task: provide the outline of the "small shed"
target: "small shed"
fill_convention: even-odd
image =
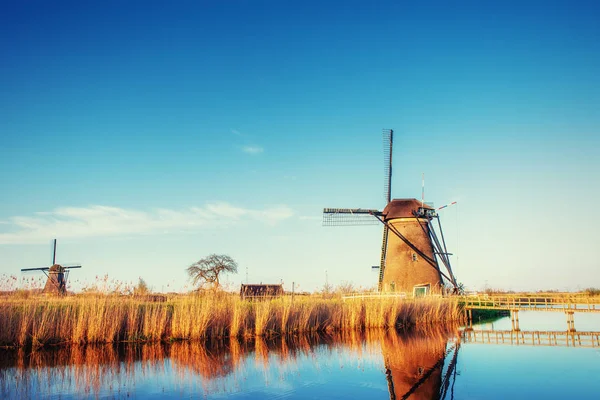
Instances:
[[[242,300],[247,299],[253,299],[257,298],[261,299],[266,298],[272,298],[281,296],[285,295],[284,294],[283,284],[264,284],[241,284],[240,295]]]

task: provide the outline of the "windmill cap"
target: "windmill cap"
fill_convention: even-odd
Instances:
[[[414,199],[394,199],[384,208],[383,213],[385,220],[388,220],[398,218],[405,218],[414,217],[413,212],[417,212],[419,208],[434,210],[434,208],[426,204],[422,205],[421,201]]]

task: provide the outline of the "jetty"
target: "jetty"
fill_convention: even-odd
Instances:
[[[572,347],[600,347],[600,332],[596,331],[579,332],[559,331],[526,331],[504,330],[486,330],[464,329],[459,332],[460,339],[465,343],[509,345],[555,346]]]
[[[600,312],[600,297],[596,297],[577,295],[555,295],[533,296],[514,294],[516,295],[499,295],[467,296],[463,297],[461,302],[464,308],[467,321],[472,323],[472,310],[506,310],[510,312],[513,331],[519,331],[519,311],[554,312],[562,312],[566,314],[568,332],[575,332],[574,321],[574,312],[581,312],[586,313],[593,312]]]

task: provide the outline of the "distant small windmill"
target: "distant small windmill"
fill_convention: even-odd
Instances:
[[[21,269],[22,272],[29,271],[42,271],[47,276],[47,280],[42,293],[53,293],[62,295],[66,294],[68,277],[70,269],[81,268],[81,265],[73,266],[63,266],[56,263],[56,246],[57,242],[54,238],[53,249],[53,255],[52,264],[50,267],[28,268]]]
[[[387,204],[383,211],[372,209],[327,208],[323,209],[323,226],[373,225],[381,222],[384,226],[379,273],[378,290],[386,292],[407,292],[417,295],[429,294],[431,290],[441,290],[445,283],[458,291],[458,286],[452,270],[445,242],[439,217],[435,209],[426,203],[413,198],[391,199],[392,156],[393,144],[393,130],[383,130],[384,147],[385,181],[384,188]],[[433,220],[437,220],[439,236],[434,228]],[[439,265],[444,265],[444,271]]]

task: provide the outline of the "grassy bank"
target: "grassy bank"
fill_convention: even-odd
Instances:
[[[510,316],[510,310],[499,310],[477,309],[472,309],[472,317],[473,323],[479,323],[493,321],[505,317]]]
[[[227,337],[270,337],[289,334],[313,332],[329,332],[405,326],[426,326],[460,320],[463,316],[455,299],[427,298],[413,300],[391,299],[359,299],[343,301],[339,299],[297,298],[293,301],[288,297],[265,301],[252,302],[240,300],[237,295],[223,294],[177,296],[170,298],[165,302],[148,302],[129,297],[103,295],[95,296],[73,296],[62,298],[35,297],[24,299],[5,298],[0,307],[0,345],[16,347],[64,344],[109,343],[128,341],[149,341],[202,340]]]

